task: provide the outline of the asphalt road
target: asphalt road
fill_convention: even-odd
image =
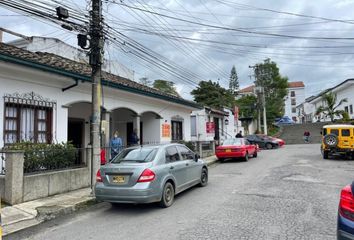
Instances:
[[[170,239],[188,240],[193,239],[228,239],[232,240],[241,239],[306,239],[317,240],[335,239],[337,208],[340,189],[354,179],[354,161],[330,160],[322,160],[319,150],[319,145],[291,145],[275,150],[262,151],[257,158],[250,158],[249,162],[232,161],[212,166],[209,171],[209,183],[207,187],[201,188],[196,187],[181,194],[177,197],[173,206],[167,209],[162,209],[155,205],[121,205],[115,208],[106,203],[99,204],[85,211],[48,222],[30,230],[10,236],[4,239],[33,239],[37,240],[90,239],[124,239],[128,240],[143,239],[163,240]]]

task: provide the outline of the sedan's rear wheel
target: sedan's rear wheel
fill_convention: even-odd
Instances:
[[[273,147],[274,146],[270,143],[266,143],[265,147],[267,148],[265,149],[272,149]]]
[[[175,193],[173,185],[169,182],[167,182],[164,187],[163,190],[161,201],[159,203],[161,207],[165,208],[169,207],[173,204],[174,200],[174,197]]]
[[[205,187],[208,183],[208,172],[206,168],[203,168],[202,171],[201,176],[201,180],[199,186],[201,187]]]

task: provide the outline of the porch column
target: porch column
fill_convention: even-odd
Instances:
[[[107,111],[103,113],[102,114],[102,125],[101,123],[102,128],[101,131],[103,132],[102,141],[102,147],[109,147],[109,143],[111,138],[111,128],[112,128],[110,120],[111,112]]]
[[[6,161],[5,170],[5,201],[12,205],[24,202],[23,201],[23,192],[24,170],[24,153],[19,151],[7,151],[5,157]]]
[[[140,115],[137,115],[135,118],[135,123],[134,123],[136,131],[137,131],[136,133],[139,139],[138,144],[141,144],[140,133],[141,129],[140,128]]]

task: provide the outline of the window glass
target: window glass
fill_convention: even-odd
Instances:
[[[155,157],[158,149],[149,147],[150,148],[142,147],[144,148],[139,147],[141,148],[127,149],[126,149],[121,152],[116,156],[112,162],[113,163],[117,163],[123,161],[145,162],[149,162],[153,160]]]
[[[238,146],[242,145],[242,139],[240,138],[233,138],[231,139],[227,139],[224,141],[222,145],[234,145]]]
[[[332,129],[331,132],[331,134],[337,135],[338,137],[339,133],[339,130],[337,129]]]
[[[347,106],[346,105],[344,109],[345,111],[345,112],[349,113],[349,107]]]
[[[350,136],[350,129],[343,129],[341,130],[342,136]]]
[[[196,116],[191,116],[191,136],[197,136],[196,120]]]
[[[349,106],[350,110],[350,114],[353,114],[353,105],[351,105]]]
[[[180,160],[180,156],[179,155],[176,147],[174,146],[170,146],[172,147],[168,147],[167,146],[165,155],[166,159],[166,163],[178,161]]]
[[[295,97],[295,91],[291,91],[291,97]]]
[[[195,159],[195,155],[194,152],[193,152],[187,148],[182,146],[177,146],[177,148],[181,155],[183,161],[184,160],[193,160]]]
[[[323,136],[327,135],[327,129],[325,127],[323,130]]]

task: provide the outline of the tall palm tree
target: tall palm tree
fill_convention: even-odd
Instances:
[[[316,111],[316,113],[317,115],[321,113],[323,113],[325,117],[330,117],[332,123],[333,121],[334,123],[334,117],[337,116],[342,116],[344,111],[342,110],[337,110],[338,107],[343,103],[347,102],[347,99],[345,98],[340,100],[338,104],[337,103],[337,96],[335,93],[329,92],[322,96],[322,101],[323,99],[324,106],[320,106]]]

